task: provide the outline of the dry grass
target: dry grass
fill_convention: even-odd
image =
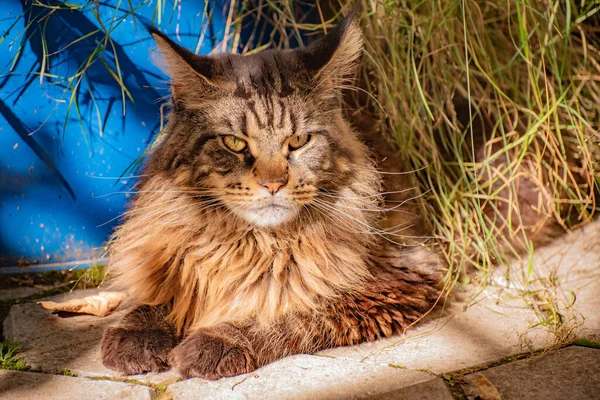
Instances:
[[[460,280],[474,280],[482,289],[497,265],[509,265],[509,260],[524,251],[531,256],[549,224],[553,223],[568,231],[591,221],[597,209],[600,183],[600,4],[588,1],[577,2],[513,0],[497,3],[478,0],[422,1],[380,0],[363,0],[361,19],[365,41],[365,53],[360,67],[357,97],[366,111],[376,114],[382,132],[395,140],[415,183],[424,194],[421,204],[426,221],[443,247],[450,266],[446,281],[448,291]],[[315,32],[332,27],[344,6],[323,0],[313,5],[289,1],[249,0],[235,3],[242,11],[232,17],[231,26],[253,26],[252,34],[247,41],[263,47],[283,47],[301,42]],[[568,340],[573,326],[566,326],[565,295],[552,277],[542,275],[531,260],[526,268],[504,271],[506,277],[518,287],[525,302],[536,311],[540,324],[548,325],[560,341]],[[244,52],[250,47],[240,41],[240,28],[230,30],[223,47]],[[276,28],[268,39],[260,33],[261,23]]]

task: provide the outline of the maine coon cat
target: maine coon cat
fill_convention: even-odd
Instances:
[[[399,174],[388,173],[398,168],[393,152],[381,137],[376,140],[356,132],[342,114],[340,89],[351,74],[361,51],[361,32],[351,16],[309,47],[294,50],[266,51],[247,56],[233,55],[197,56],[173,42],[154,27],[149,28],[166,62],[172,81],[172,106],[166,135],[149,155],[130,208],[111,245],[111,267],[115,285],[126,290],[136,307],[116,326],[106,330],[101,347],[104,365],[128,375],[174,368],[183,376],[213,379],[245,373],[285,356],[363,342],[398,334],[425,315],[440,300],[443,263],[436,250],[423,245],[420,221],[410,200],[414,194]]]

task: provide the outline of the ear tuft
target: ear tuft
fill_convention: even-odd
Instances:
[[[163,33],[156,26],[144,22],[144,24],[147,30],[153,37],[162,56],[164,62],[154,61],[160,68],[161,64],[165,64],[171,77],[173,94],[174,99],[180,99],[191,96],[198,96],[207,90],[211,90],[215,88],[221,74],[220,64],[213,57],[197,55],[176,43]]]
[[[357,62],[361,54],[363,41],[361,31],[358,23],[353,20],[361,2],[356,1],[350,13],[335,27],[323,37],[310,45],[306,48],[300,50],[300,57],[306,69],[318,80],[324,80],[329,81],[335,87],[341,86],[346,79],[354,73]]]
[[[356,64],[362,53],[363,39],[361,29],[356,21],[350,21],[344,32],[340,42],[331,59],[325,69],[329,69],[329,73],[333,73],[341,78],[346,77],[354,73]]]

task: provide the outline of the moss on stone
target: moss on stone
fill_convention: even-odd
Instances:
[[[21,347],[21,343],[4,342],[0,342],[0,369],[8,370],[23,371],[29,371],[32,369],[22,359],[16,356]]]

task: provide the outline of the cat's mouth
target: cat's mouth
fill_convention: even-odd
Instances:
[[[264,206],[263,206],[253,209],[256,211],[262,212],[266,212],[284,210],[291,210],[291,208],[286,206],[284,206],[277,204],[272,204]]]
[[[264,203],[249,208],[244,211],[245,218],[258,226],[267,227],[279,225],[290,220],[295,216],[296,212],[295,208],[291,205],[286,204],[282,204],[279,202],[272,201],[266,204]]]

